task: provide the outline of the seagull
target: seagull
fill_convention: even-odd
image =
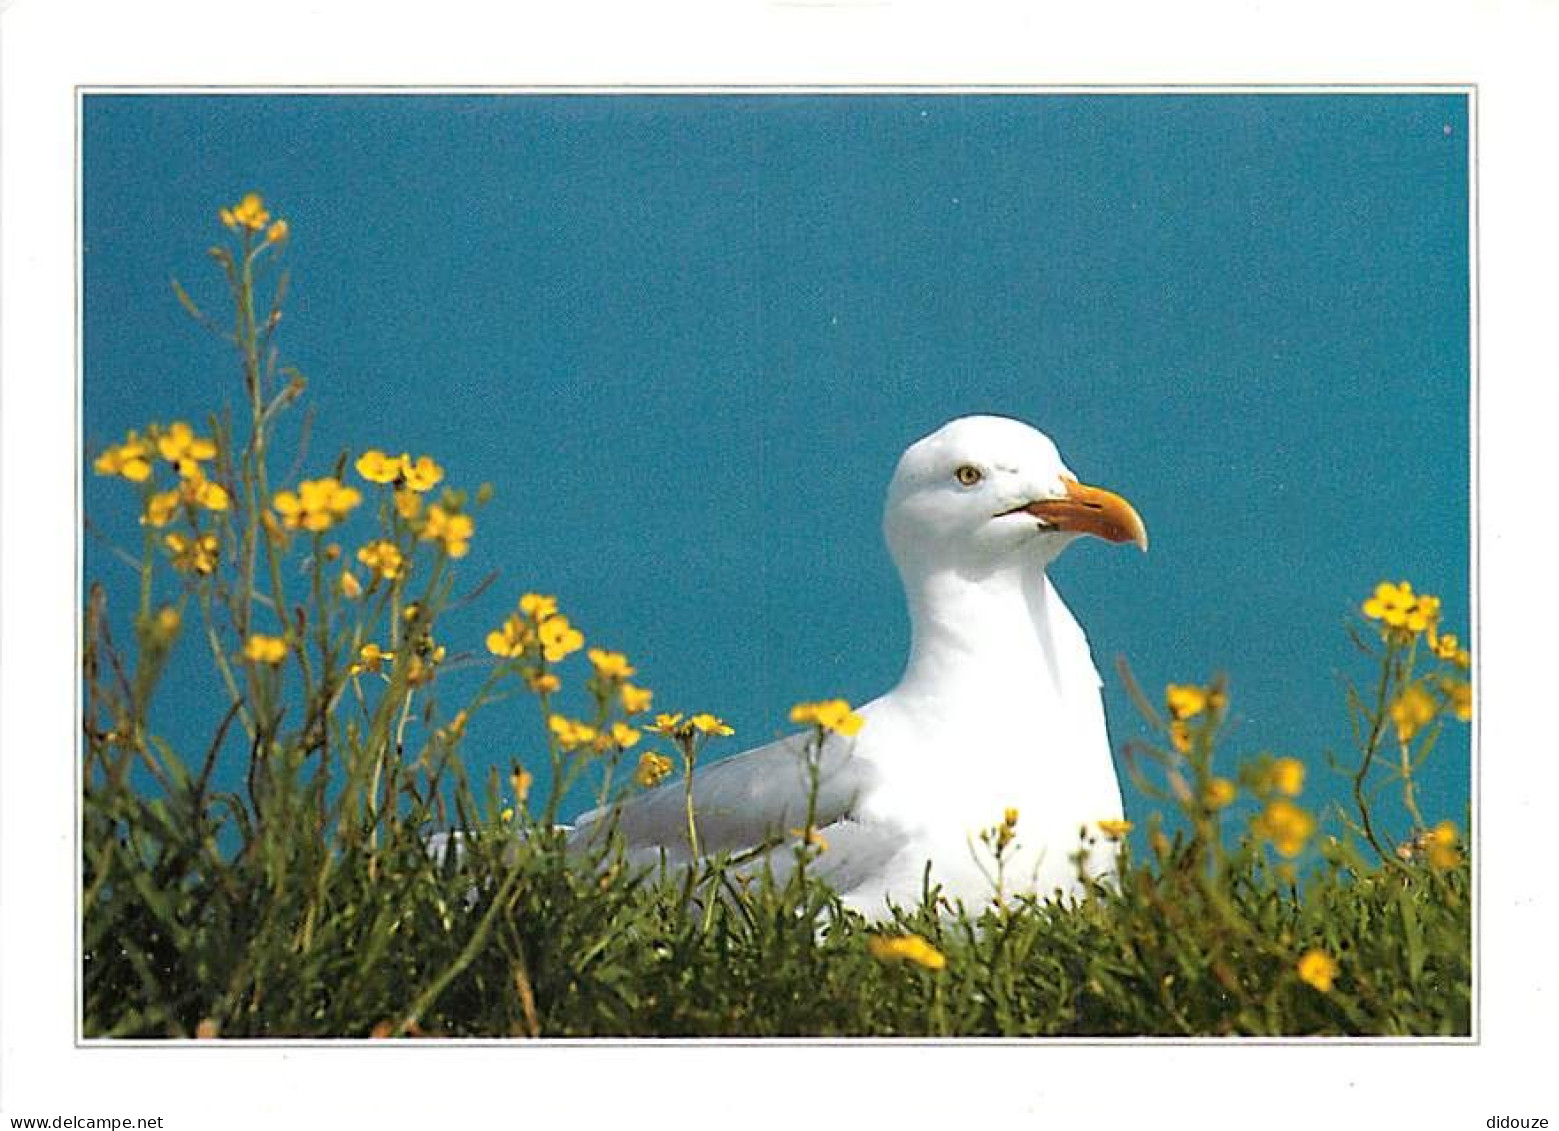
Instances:
[[[929,878],[946,902],[978,906],[1005,895],[1067,896],[1078,892],[1080,835],[1123,817],[1122,796],[1106,730],[1100,679],[1083,631],[1046,573],[1050,564],[1080,536],[1148,548],[1143,520],[1121,495],[1080,482],[1045,434],[1016,419],[985,415],[957,418],[906,449],[888,487],[883,523],[886,542],[902,579],[913,630],[905,673],[893,689],[857,710],[863,724],[853,736],[828,731],[816,755],[815,862],[808,866],[832,885],[846,906],[877,920],[890,914],[889,903],[918,906]],[[812,783],[805,756],[817,732],[796,734],[694,771],[692,788],[699,852],[762,855],[779,875],[793,867]],[[632,861],[685,867],[691,860],[684,782],[671,781],[619,803],[616,822]],[[1113,871],[1114,851],[1096,844],[1081,863],[1090,876],[1102,879]],[[610,807],[578,817],[573,837],[586,837],[609,825]],[[1002,825],[1008,828],[1000,872],[995,867],[994,845]]]

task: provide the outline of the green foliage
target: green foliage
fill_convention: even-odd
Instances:
[[[634,773],[617,773],[652,699],[623,654],[591,648],[583,718],[558,714],[559,665],[585,643],[549,597],[528,593],[486,641],[494,662],[476,694],[450,713],[436,699],[445,651],[432,637],[475,529],[464,491],[431,492],[444,473],[432,460],[367,451],[352,466],[377,500],[374,532],[353,558],[328,539],[364,499],[339,458],[327,476],[273,492],[266,457],[276,420],[302,394],[302,376],[277,364],[273,342],[286,276],[259,318],[258,282],[291,235],[253,196],[221,214],[237,245],[213,250],[233,299],[233,330],[225,330],[176,287],[184,308],[235,348],[249,414],[241,447],[226,416],[211,419],[209,441],[183,425],[153,426],[96,456],[95,469],[139,486],[145,535],[128,647],[118,644],[105,590],[94,584],[84,620],[83,1029],[88,1037],[1074,1036],[1375,1034],[1466,1035],[1471,1028],[1470,862],[1453,824],[1424,827],[1411,782],[1445,720],[1470,711],[1466,652],[1437,631],[1438,601],[1383,584],[1362,610],[1379,631],[1354,635],[1376,672],[1373,694],[1348,693],[1360,758],[1347,772],[1356,804],[1334,835],[1299,805],[1305,768],[1294,759],[1258,758],[1223,776],[1214,767],[1227,697],[1223,686],[1169,688],[1166,718],[1135,692],[1160,741],[1127,748],[1137,783],[1171,818],[1148,821],[1142,860],[1127,847],[1124,826],[1085,831],[1076,849],[1080,896],[1045,900],[1006,893],[1002,856],[1024,831],[1015,810],[980,839],[991,856],[992,901],[980,907],[949,906],[928,876],[922,902],[875,924],[846,909],[809,865],[828,849],[807,819],[782,878],[756,860],[704,859],[693,871],[629,866],[613,830],[582,849],[553,826],[563,789],[586,775],[608,807],[674,771],[668,755],[642,752]],[[473,788],[461,748],[471,714],[514,692],[534,694],[547,718],[548,795],[530,803],[531,774],[521,764]],[[168,657],[197,617],[224,715],[207,749],[192,759],[152,731],[149,715]],[[646,728],[670,744],[689,783],[706,743],[730,732],[713,714],[671,715]],[[1392,847],[1377,813],[1380,789],[1396,783],[1411,823],[1405,841]],[[815,734],[861,725],[842,700],[796,707]],[[1084,856],[1115,854],[1115,878],[1091,881]],[[218,790],[219,766],[238,756],[244,787]],[[307,593],[286,593],[300,547]],[[442,848],[429,835],[450,826],[467,831]],[[689,789],[688,840],[699,837]]]

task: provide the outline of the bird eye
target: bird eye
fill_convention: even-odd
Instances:
[[[982,480],[983,474],[979,469],[971,465],[962,465],[955,470],[955,479],[964,486],[973,486]]]

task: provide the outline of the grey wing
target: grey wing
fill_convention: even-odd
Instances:
[[[694,812],[700,847],[705,852],[735,852],[783,837],[806,822],[810,780],[804,758],[809,735],[795,735],[696,770],[693,777]],[[623,803],[617,824],[630,851],[666,849],[669,858],[686,857],[688,830],[684,781],[676,778]],[[820,758],[814,825],[821,830],[852,817],[859,796],[869,783],[869,768],[865,760],[854,756],[854,740],[830,734]],[[596,809],[579,817],[577,835],[587,835],[608,815],[605,809]]]

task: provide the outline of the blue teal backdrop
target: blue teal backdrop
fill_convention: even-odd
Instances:
[[[1465,94],[942,94],[246,95],[88,94],[83,101],[84,442],[88,459],[131,427],[242,404],[232,356],[173,301],[170,275],[215,307],[223,288],[205,249],[222,236],[216,210],[254,189],[290,224],[293,285],[279,344],[308,377],[315,418],[304,474],[371,446],[436,455],[456,485],[495,485],[463,569],[469,582],[497,569],[495,587],[447,620],[441,637],[473,660],[441,681],[449,710],[480,673],[483,635],[525,589],[554,593],[591,640],[628,651],[662,707],[715,710],[737,728],[728,753],[783,733],[794,701],[838,694],[860,703],[892,686],[905,654],[909,627],[878,527],[883,492],[900,450],[951,417],[982,411],[1017,416],[1049,432],[1079,474],[1132,498],[1152,531],[1148,556],[1094,542],[1071,549],[1054,571],[1105,672],[1108,717],[1117,743],[1145,732],[1113,671],[1122,655],[1149,689],[1227,672],[1233,693],[1228,753],[1291,753],[1311,763],[1310,801],[1343,796],[1324,756],[1352,750],[1342,688],[1369,671],[1343,630],[1378,580],[1404,578],[1443,597],[1446,626],[1469,635],[1469,156]],[[122,636],[136,578],[104,545],[139,546],[128,487],[87,473],[86,576],[108,580]],[[183,641],[154,720],[193,758],[221,711],[208,661],[194,638]],[[519,756],[540,770],[541,733],[533,709],[517,698],[476,717],[466,749],[478,769]],[[1463,820],[1469,792],[1467,728],[1455,725],[1424,773],[1425,816]],[[1126,808],[1139,822],[1152,805],[1129,787]]]

